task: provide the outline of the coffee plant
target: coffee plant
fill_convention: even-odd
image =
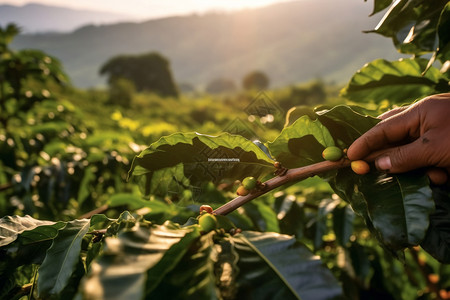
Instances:
[[[57,101],[47,92],[36,93],[27,88],[49,85],[62,90],[58,65],[54,65],[55,59],[37,52],[16,53],[7,48],[12,35],[18,33],[12,28],[3,30],[0,66],[1,86],[1,163],[0,180],[2,192],[0,202],[5,215],[0,221],[0,299],[354,299],[450,299],[450,192],[447,187],[432,186],[422,169],[402,174],[388,174],[377,171],[370,160],[364,172],[353,171],[344,151],[355,140],[379,121],[375,115],[396,105],[406,104],[432,94],[449,91],[450,27],[450,5],[447,1],[375,0],[373,15],[390,7],[374,32],[390,37],[398,51],[413,56],[392,62],[380,59],[367,64],[353,76],[341,93],[349,103],[332,107],[322,105],[312,109],[301,107],[302,115],[288,121],[276,138],[264,143],[226,132],[215,136],[197,133],[175,133],[162,137],[128,161],[128,157],[137,150],[131,138],[113,134],[91,134],[93,130],[69,103]],[[14,58],[25,66],[10,83],[8,72],[17,72],[15,65],[8,61]],[[65,213],[85,207],[92,210],[69,220]],[[122,182],[124,166],[128,168],[127,183]],[[238,196],[235,191],[241,187],[247,191]],[[142,195],[129,186],[138,186]]]

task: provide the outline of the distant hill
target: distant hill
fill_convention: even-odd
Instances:
[[[272,87],[285,85],[309,80],[318,77],[339,82],[346,82],[354,72],[366,62],[381,57],[391,59],[399,57],[389,39],[373,34],[363,34],[362,30],[373,29],[381,15],[375,19],[367,17],[373,8],[368,2],[349,0],[303,0],[272,5],[262,8],[231,13],[215,13],[164,18],[138,23],[122,23],[98,26],[88,25],[68,34],[25,34],[18,37],[13,43],[13,48],[38,48],[61,59],[74,84],[80,87],[96,86],[106,81],[97,74],[100,67],[110,57],[121,54],[137,54],[152,51],[158,51],[170,60],[176,82],[203,87],[212,80],[219,77],[229,78],[240,84],[242,77],[247,73],[254,70],[262,70],[270,77]]]
[[[129,15],[96,11],[86,10],[78,10],[61,7],[50,6],[38,4],[28,4],[23,6],[4,5],[0,5],[0,25],[4,26],[6,24],[13,22],[20,24],[24,32],[32,33],[53,32],[70,32],[81,26],[88,24],[108,24],[131,19]]]

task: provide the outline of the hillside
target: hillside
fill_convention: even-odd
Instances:
[[[120,54],[134,54],[152,51],[158,51],[169,59],[177,82],[187,83],[202,87],[216,77],[228,77],[239,83],[244,74],[255,69],[266,71],[274,87],[308,80],[319,77],[339,82],[346,82],[352,73],[368,61],[379,57],[393,58],[397,55],[390,41],[374,34],[363,34],[362,30],[372,29],[380,17],[368,18],[372,6],[362,1],[304,0],[273,5],[258,9],[225,14],[215,13],[165,18],[139,23],[122,23],[98,26],[88,25],[68,34],[25,34],[18,37],[13,43],[14,48],[36,48],[41,49],[61,59],[74,84],[81,87],[87,87],[102,84],[105,80],[98,75],[99,67],[110,57]]]
[[[81,26],[88,24],[102,24],[113,23],[130,19],[129,15],[105,12],[86,10],[79,10],[62,7],[58,7],[39,4],[28,4],[23,6],[4,5],[0,5],[0,25],[4,25],[13,22],[20,24],[24,32],[32,33],[53,32],[70,32]]]

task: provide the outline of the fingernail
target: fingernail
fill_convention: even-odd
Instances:
[[[378,158],[375,163],[377,168],[384,171],[388,171],[390,170],[392,166],[391,164],[391,160],[389,156],[384,156],[379,158]]]

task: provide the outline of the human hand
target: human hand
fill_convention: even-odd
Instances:
[[[360,137],[349,147],[347,155],[350,160],[364,159],[368,156],[375,156],[375,164],[378,169],[390,173],[400,173],[423,167],[428,168],[427,174],[434,184],[443,184],[447,182],[450,174],[450,92],[427,97],[409,106],[398,108],[387,112],[378,117],[383,120]]]

